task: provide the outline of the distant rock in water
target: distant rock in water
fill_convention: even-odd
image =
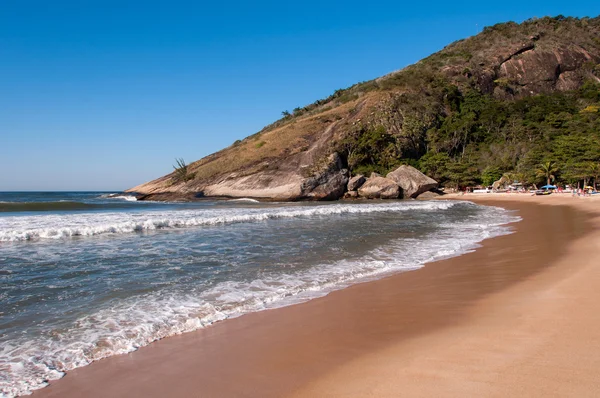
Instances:
[[[402,197],[402,192],[400,187],[392,180],[382,177],[372,177],[367,180],[358,190],[359,197],[370,199],[397,199]]]
[[[404,197],[407,198],[415,198],[421,194],[437,187],[438,183],[418,170],[411,166],[404,165],[393,171],[387,174],[387,178],[395,182],[403,189]]]

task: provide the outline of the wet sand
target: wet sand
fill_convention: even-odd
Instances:
[[[600,379],[597,375],[600,363],[600,319],[595,310],[600,299],[600,261],[595,260],[600,243],[597,211],[600,201],[567,197],[478,197],[468,195],[461,198],[517,210],[524,220],[513,225],[517,233],[488,240],[477,251],[455,258],[428,264],[425,268],[354,286],[302,304],[248,315],[218,323],[206,329],[162,340],[130,354],[112,357],[69,372],[67,376],[34,393],[34,397],[275,397],[514,396],[600,396]]]

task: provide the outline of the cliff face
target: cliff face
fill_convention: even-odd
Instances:
[[[420,159],[437,140],[430,133],[441,125],[439,120],[452,114],[452,98],[472,91],[500,101],[516,101],[525,97],[579,89],[586,82],[600,82],[600,17],[579,19],[558,17],[531,20],[522,24],[508,23],[486,28],[479,35],[454,43],[416,64],[372,81],[361,83],[344,90],[339,90],[328,98],[297,110],[259,132],[223,150],[190,164],[188,168],[188,178],[179,178],[173,173],[129,189],[154,199],[191,198],[205,196],[250,197],[284,200],[314,199],[321,200],[337,199],[343,195],[349,174],[360,165],[368,164],[366,146],[375,152],[393,150],[389,163],[377,165],[389,170],[406,159]]]

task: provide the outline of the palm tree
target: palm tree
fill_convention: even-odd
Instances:
[[[589,162],[586,168],[587,169],[587,173],[594,179],[594,186],[593,184],[594,189],[596,188],[598,180],[598,176],[600,175],[600,163],[593,162]]]
[[[559,171],[555,161],[546,161],[539,165],[539,167],[536,171],[536,177],[544,177],[546,180],[548,185],[556,179],[555,173]]]

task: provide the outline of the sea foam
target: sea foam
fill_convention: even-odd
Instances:
[[[269,275],[249,280],[226,280],[206,288],[174,292],[167,290],[156,291],[116,302],[111,306],[80,317],[70,328],[54,332],[44,338],[32,339],[25,335],[0,346],[0,384],[0,392],[7,397],[28,393],[46,385],[47,381],[62,377],[66,371],[112,355],[128,353],[159,339],[203,328],[215,322],[252,312],[303,302],[358,282],[375,279],[387,274],[417,269],[429,262],[462,254],[474,250],[482,240],[491,237],[511,233],[506,224],[520,219],[502,209],[488,208],[477,219],[443,225],[423,239],[399,239],[369,251],[358,258],[346,259],[323,263],[294,273]],[[247,209],[204,211],[190,211],[186,210],[153,214],[146,213],[131,217],[146,220],[124,220],[114,215],[90,215],[93,226],[73,225],[77,219],[58,218],[65,226],[53,229],[54,233],[36,231],[29,236],[39,239],[72,236],[75,229],[79,234],[121,233],[160,228],[178,228],[244,222],[258,222],[278,218],[325,217],[332,215],[360,213],[447,210],[460,202],[441,202],[406,202],[381,204],[347,205],[342,204],[309,207],[295,206],[265,210]],[[459,206],[476,206],[463,202]]]
[[[326,216],[340,214],[357,214],[361,213],[441,210],[453,207],[457,202],[444,201],[428,202],[415,202],[398,202],[394,204],[373,204],[357,205],[339,204],[324,206],[302,206],[268,209],[240,209],[194,210],[152,211],[125,213],[89,213],[60,215],[18,216],[2,218],[0,229],[0,242],[32,241],[44,239],[60,239],[81,236],[91,236],[109,234],[120,234],[169,229],[264,221],[271,219]],[[30,228],[35,224],[37,228]]]

